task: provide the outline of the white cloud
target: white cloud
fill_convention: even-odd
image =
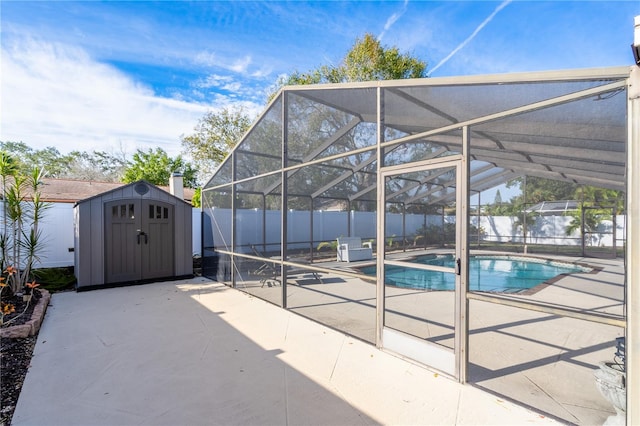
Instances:
[[[225,76],[217,74],[210,74],[205,78],[198,81],[195,84],[196,87],[205,89],[206,88],[216,88],[221,87],[233,81],[233,78],[230,76]]]
[[[161,147],[171,155],[177,155],[180,151],[180,135],[192,131],[199,118],[210,108],[206,105],[159,97],[149,88],[137,83],[113,67],[92,60],[83,50],[63,45],[22,39],[2,44],[1,106],[0,141],[22,141],[35,150],[54,145],[62,154],[74,150],[88,151],[95,150],[108,150],[122,145],[130,155],[138,148],[143,149]]]
[[[238,82],[233,82],[222,86],[222,89],[227,91],[230,92],[240,92],[242,88],[242,84]]]
[[[273,71],[274,70],[270,67],[264,67],[260,69],[257,69],[259,70],[252,72],[250,76],[257,79],[264,79],[270,77]]]
[[[226,58],[209,51],[203,51],[196,54],[193,59],[195,63],[201,66],[212,68],[216,68],[235,72],[239,74],[247,74],[249,67],[252,63],[252,59],[249,55],[239,58]]]
[[[245,57],[237,60],[228,68],[238,73],[246,73],[248,68],[252,61],[250,56],[245,56]]]
[[[212,52],[207,51],[203,51],[196,54],[193,61],[197,64],[204,66],[212,67],[217,65],[217,59],[216,55]]]
[[[238,79],[231,75],[210,74],[204,78],[200,79],[193,84],[194,89],[191,93],[192,99],[212,99],[211,104],[215,105],[215,109],[230,106],[230,103],[237,103],[241,101],[247,102],[251,104],[250,110],[253,111],[264,108],[264,88],[265,84],[263,79],[252,79],[250,78]]]

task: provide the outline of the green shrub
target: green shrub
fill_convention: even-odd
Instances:
[[[42,268],[33,270],[33,274],[40,285],[40,287],[52,292],[67,290],[72,289],[75,287],[76,280],[73,267],[62,267],[58,268]]]

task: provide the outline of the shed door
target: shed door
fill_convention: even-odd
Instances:
[[[169,204],[157,201],[144,199],[145,200],[121,200],[105,203],[105,258],[106,284],[113,283],[143,280],[172,276],[174,272],[174,207]]]
[[[142,278],[145,279],[174,276],[174,206],[157,201],[144,199],[142,202],[142,228],[145,236],[141,235],[139,247],[141,248],[142,271]]]

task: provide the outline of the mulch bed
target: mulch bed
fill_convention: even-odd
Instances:
[[[37,339],[37,335],[24,338],[4,338],[0,340],[0,425],[9,426],[17,403],[24,380],[26,376]],[[4,317],[5,323],[16,317],[18,318],[8,325],[18,325],[23,324],[30,320],[34,308],[41,295],[37,288],[24,314],[18,317],[17,316],[24,311],[27,304],[22,301],[22,297],[15,297],[11,299],[3,299],[3,301],[14,304],[17,312]]]

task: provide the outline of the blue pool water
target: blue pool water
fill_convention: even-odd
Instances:
[[[470,282],[470,290],[475,291],[515,293],[531,288],[559,275],[578,272],[588,272],[590,269],[574,265],[537,259],[507,256],[472,256],[470,260],[469,268]],[[455,274],[391,266],[385,266],[386,284],[400,287],[430,290],[454,290]],[[413,263],[428,264],[454,268],[454,256],[447,255],[439,256],[430,255],[414,258]],[[375,275],[376,266],[363,268],[364,273],[368,275]]]

